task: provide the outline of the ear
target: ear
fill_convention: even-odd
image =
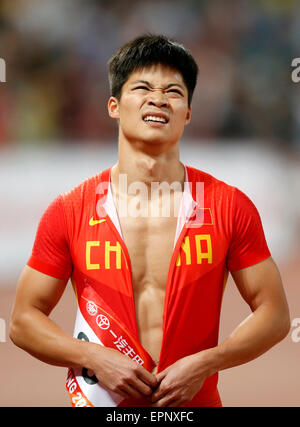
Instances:
[[[189,109],[188,110],[186,116],[186,120],[185,125],[189,124],[191,119],[191,114],[192,110],[191,106],[187,108]]]
[[[116,97],[110,97],[108,101],[108,112],[110,117],[115,119],[119,119],[120,118],[119,111],[119,103]]]

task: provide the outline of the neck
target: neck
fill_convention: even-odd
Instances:
[[[118,181],[120,174],[126,174],[127,184],[129,185],[134,182],[142,182],[149,186],[154,182],[166,182],[170,184],[176,181],[181,183],[183,187],[184,179],[184,165],[180,162],[178,144],[169,148],[155,146],[154,150],[140,148],[132,145],[126,141],[122,141],[122,143],[119,142],[119,150],[118,161],[116,165],[114,165],[111,171],[111,180],[116,189],[118,188]]]

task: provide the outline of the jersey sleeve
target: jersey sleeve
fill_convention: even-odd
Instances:
[[[266,240],[260,216],[254,204],[244,193],[237,189],[235,191],[233,206],[233,214],[232,237],[227,258],[227,266],[230,271],[232,271],[248,267],[264,260],[271,256]]]
[[[31,256],[27,262],[27,265],[43,273],[56,278],[66,280],[69,278],[72,272],[72,260],[70,252],[64,214],[64,209],[61,196],[58,196],[48,207],[43,214],[40,220],[36,234]]]

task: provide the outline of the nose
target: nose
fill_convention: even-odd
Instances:
[[[167,97],[165,93],[161,91],[156,91],[149,94],[148,103],[149,105],[159,107],[157,108],[167,107],[169,106],[169,102]]]

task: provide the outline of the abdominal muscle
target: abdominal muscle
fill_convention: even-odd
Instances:
[[[163,336],[163,317],[166,286],[171,259],[172,255],[177,223],[177,215],[153,217],[147,216],[134,218],[129,216],[119,218],[124,242],[129,253],[135,306],[135,313],[140,343],[149,354],[157,366],[159,361]],[[162,198],[161,205],[166,202]]]
[[[160,354],[162,341],[163,329],[162,320],[163,322],[163,313],[165,292],[160,289],[156,289],[154,285],[148,284],[141,293],[135,296],[136,317],[138,326],[140,343],[150,354],[155,364],[158,365]]]
[[[167,279],[173,248],[173,244],[176,227],[176,218],[157,218],[153,221],[148,218],[146,223],[137,219],[133,222],[127,220],[125,226],[125,220],[122,226],[124,240],[129,253],[130,258],[136,318],[137,325],[140,343],[152,358],[156,365],[158,365],[161,349],[163,334],[163,317],[165,296]]]

